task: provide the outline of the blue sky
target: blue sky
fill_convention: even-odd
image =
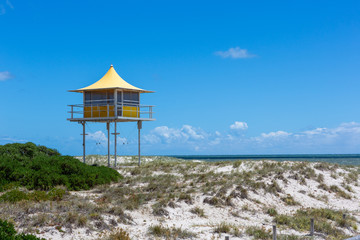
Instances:
[[[360,1],[352,1],[137,1],[36,1],[0,0],[0,112],[0,144],[29,141],[55,148],[65,154],[81,155],[81,126],[67,121],[67,104],[81,103],[81,94],[66,91],[83,87],[100,79],[112,64],[123,79],[134,85],[157,93],[142,95],[142,103],[154,105],[156,121],[143,124],[142,138],[144,154],[241,154],[316,153],[360,153],[360,113],[359,109],[360,69]],[[106,154],[105,124],[89,124],[87,142],[88,154]],[[120,154],[136,154],[136,124],[120,124]]]

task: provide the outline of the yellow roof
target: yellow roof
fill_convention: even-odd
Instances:
[[[84,88],[79,89],[75,90],[71,90],[71,92],[81,92],[95,90],[116,89],[122,89],[139,92],[144,93],[154,92],[138,88],[128,83],[119,76],[112,65],[111,64],[110,68],[106,74],[99,80],[93,84]]]

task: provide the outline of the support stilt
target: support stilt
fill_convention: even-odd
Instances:
[[[114,144],[115,142],[114,151],[114,157],[115,163],[114,165],[116,168],[117,164],[117,135],[121,134],[119,133],[117,133],[117,123],[115,120],[114,124],[115,123],[114,129],[114,133],[111,133],[114,135],[115,139]]]
[[[142,121],[138,121],[137,123],[138,127],[138,164],[140,167],[141,161],[141,155],[140,155],[141,153],[140,148],[141,150],[140,145],[141,147],[140,142],[140,131],[142,127]]]
[[[82,133],[83,137],[83,163],[85,163],[85,156],[86,152],[85,145],[85,134],[86,136],[85,131],[85,122],[81,122],[83,127],[83,135]]]
[[[107,124],[108,138],[108,167],[110,167],[110,122],[105,123]]]
[[[114,133],[115,138],[114,145],[115,143],[114,150],[114,158],[115,162],[114,165],[116,169],[117,161],[117,124],[115,120]]]

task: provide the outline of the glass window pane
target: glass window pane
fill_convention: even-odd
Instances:
[[[84,93],[85,99],[85,103],[84,101],[85,106],[89,106],[91,103],[91,93],[90,92],[86,92]]]
[[[102,105],[106,105],[106,101],[104,101],[106,98],[106,92],[92,92],[91,96],[92,104],[93,105],[98,106]]]

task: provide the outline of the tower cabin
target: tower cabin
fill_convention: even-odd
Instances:
[[[83,104],[69,105],[71,108],[71,117],[67,120],[74,122],[84,121],[103,122],[114,121],[118,122],[141,121],[150,121],[154,120],[152,117],[152,106],[140,105],[140,94],[154,92],[138,88],[128,83],[119,76],[112,65],[108,71],[100,80],[89,86],[75,90],[70,90],[70,92],[76,92],[83,93]]]
[[[139,147],[138,152],[140,165],[140,131],[143,121],[153,121],[153,106],[140,104],[140,95],[143,93],[150,93],[154,92],[138,88],[128,83],[119,76],[112,65],[111,65],[109,70],[101,79],[89,86],[75,90],[71,90],[68,92],[78,92],[83,94],[83,104],[68,105],[71,109],[69,112],[71,116],[67,120],[73,122],[77,122],[83,126],[83,160],[85,163],[85,126],[86,122],[101,122],[106,123],[108,134],[108,166],[110,166],[110,123],[114,121],[115,149],[115,167],[116,165],[116,142],[118,133],[116,131],[116,126],[117,122],[137,122],[138,130],[138,139]]]

